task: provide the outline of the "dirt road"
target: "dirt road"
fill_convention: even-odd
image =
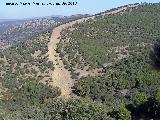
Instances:
[[[78,19],[80,20],[72,21],[72,22],[61,25],[53,29],[53,31],[50,41],[48,45],[48,50],[49,60],[53,62],[55,65],[56,63],[55,68],[52,74],[53,87],[54,86],[56,86],[60,88],[61,90],[61,96],[69,97],[71,94],[72,93],[71,88],[73,85],[73,81],[74,81],[71,77],[70,72],[64,68],[64,65],[60,57],[59,58],[59,54],[55,51],[57,47],[57,45],[55,44],[59,43],[60,39],[58,39],[60,36],[61,31],[65,28],[71,26],[77,22],[81,22],[90,18],[94,18],[92,17],[87,17],[89,18]]]

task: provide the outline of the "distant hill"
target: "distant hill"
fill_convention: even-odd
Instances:
[[[28,21],[27,19],[22,20],[14,19],[0,19],[0,24],[8,24],[13,25],[22,23]]]
[[[21,23],[27,21],[33,20],[36,19],[52,19],[56,21],[58,18],[58,20],[63,19],[74,19],[78,18],[76,19],[80,18],[90,16],[89,14],[75,14],[77,15],[66,16],[60,15],[56,15],[41,17],[35,17],[31,18],[19,19],[0,19],[0,23],[9,23],[7,24]]]
[[[85,15],[81,14],[76,14],[78,15],[64,16],[57,16],[59,17],[55,16],[51,16],[52,19],[58,22],[58,21],[63,23],[67,22],[78,19],[85,17],[92,16],[88,14],[83,14]]]
[[[6,21],[1,23],[0,26],[0,43],[1,49],[8,45],[11,45],[16,42],[21,41],[22,41],[33,35],[46,30],[49,29],[53,28],[54,27],[58,24],[60,23],[58,22],[53,21],[55,20],[45,19],[35,19],[31,20],[27,20],[13,21]]]
[[[84,17],[90,16],[88,15],[83,15],[77,14],[79,15],[67,16],[53,16],[45,17],[31,18],[19,20],[13,19],[0,19],[0,49],[4,49],[5,47],[14,43],[15,42],[21,41],[26,39],[34,34],[50,29],[52,29],[56,26],[70,21]]]

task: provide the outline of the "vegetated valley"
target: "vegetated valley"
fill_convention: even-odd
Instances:
[[[24,28],[18,27],[23,39],[16,40],[7,47],[3,48],[0,53],[0,69],[1,73],[0,80],[0,119],[5,120],[149,120],[151,119],[156,120],[160,119],[160,48],[160,3],[150,4],[146,3],[136,4],[123,6],[106,11],[90,17],[84,16],[77,19],[79,20],[67,18],[66,22],[57,23],[55,27],[51,22],[44,30],[37,28],[38,32],[26,37],[23,33]],[[4,32],[7,27],[0,27],[1,33]],[[15,33],[6,33],[10,42],[9,36],[11,35],[15,36]],[[72,82],[72,86],[66,85],[66,81]],[[4,39],[1,44],[1,45],[5,46]],[[64,75],[66,71],[71,75]],[[67,91],[70,94],[63,94]],[[0,39],[4,34],[0,34]],[[11,28],[15,28],[14,24]],[[28,33],[31,28],[29,26]]]

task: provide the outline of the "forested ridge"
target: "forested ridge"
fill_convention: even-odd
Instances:
[[[159,92],[159,84],[160,72],[157,68],[157,58],[154,54],[160,52],[158,51],[158,46],[156,50],[154,47],[156,43],[157,47],[159,44],[160,34],[160,20],[160,3],[153,4],[149,4],[145,3],[133,8],[129,8],[125,11],[115,14],[105,15],[107,16],[101,15],[97,16],[94,20],[90,19],[84,23],[77,24],[73,26],[62,31],[61,35],[61,39],[57,50],[60,54],[65,65],[67,69],[71,71],[72,76],[78,81],[75,83],[73,92],[78,95],[84,98],[88,97],[94,101],[98,101],[106,105],[113,107],[113,111],[107,114],[117,119],[125,119],[123,120],[132,119],[160,119],[159,112],[158,98]],[[96,76],[89,75],[84,77],[78,77],[81,73],[81,71],[92,71],[98,69],[100,70]],[[152,52],[157,50],[158,52]]]
[[[150,4],[144,3],[132,8],[128,7],[126,10],[115,14],[111,14],[107,15],[97,14],[94,19],[90,19],[84,22],[76,24],[63,30],[61,33],[60,41],[56,50],[65,65],[65,68],[69,70],[74,80],[73,92],[76,97],[67,98],[59,97],[62,91],[57,87],[53,87],[51,75],[57,65],[48,59],[48,45],[51,36],[52,30],[45,31],[34,35],[30,37],[25,41],[22,41],[0,52],[0,120],[82,120],[147,120],[152,119],[156,120],[160,119],[160,70],[159,72],[160,64],[160,3]],[[120,8],[115,8],[110,11],[114,10]],[[85,75],[81,73],[87,73]]]

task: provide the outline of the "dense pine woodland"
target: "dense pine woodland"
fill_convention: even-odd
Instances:
[[[47,54],[48,50],[47,46],[51,36],[52,30],[49,30],[32,36],[25,41],[20,42],[0,52],[0,120],[151,120],[149,119],[160,120],[160,3],[149,4],[147,3],[143,3],[134,8],[129,8],[125,11],[120,13],[107,15],[97,14],[95,19],[90,19],[85,22],[76,24],[66,29],[61,32],[60,42],[58,45],[57,51],[62,59],[66,69],[70,70],[73,79],[75,79],[74,85],[72,89],[76,97],[67,99],[59,97],[61,93],[61,89],[51,87],[51,73],[54,68],[54,64],[48,58]],[[87,69],[88,72],[96,70],[101,70],[95,75],[88,75],[83,77],[79,77],[81,73],[77,71]],[[119,9],[120,8],[116,8],[112,10]]]

